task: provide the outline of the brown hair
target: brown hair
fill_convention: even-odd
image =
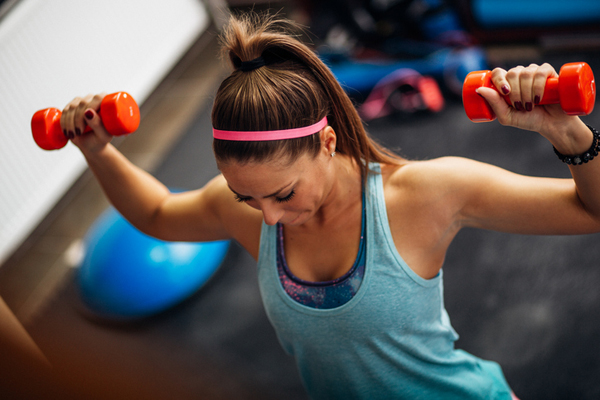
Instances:
[[[292,34],[299,26],[293,22],[273,16],[261,16],[254,12],[232,17],[221,36],[222,51],[232,64],[234,71],[222,83],[217,92],[212,111],[212,123],[214,128],[224,130],[276,130],[303,127],[313,124],[327,116],[329,124],[337,134],[336,152],[352,157],[361,168],[362,177],[366,178],[367,166],[370,161],[397,164],[402,160],[391,151],[379,145],[366,133],[355,107],[332,73],[316,54]],[[224,163],[233,160],[238,162],[265,161],[276,155],[288,155],[292,161],[305,152],[316,156],[320,148],[319,133],[307,137],[275,141],[238,142],[214,139],[213,148],[217,162]],[[265,66],[246,72],[239,69],[242,62],[253,60],[261,56],[265,62]]]

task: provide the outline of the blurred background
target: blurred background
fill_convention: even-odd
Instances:
[[[211,150],[210,110],[215,90],[229,72],[218,56],[217,36],[229,13],[254,9],[280,13],[308,27],[305,38],[334,73],[356,105],[370,133],[380,142],[414,160],[450,155],[468,157],[534,176],[569,177],[568,170],[555,156],[549,143],[535,134],[502,127],[497,122],[474,124],[465,114],[461,98],[463,80],[470,71],[548,62],[558,70],[564,63],[581,61],[600,71],[600,3],[596,0],[348,0],[229,1],[221,0],[107,0],[100,2],[65,0],[0,0],[0,209],[0,295],[60,374],[98,398],[239,399],[307,399],[292,359],[283,353],[263,310],[257,286],[255,263],[236,243],[185,248],[147,241],[119,224],[76,148],[70,144],[58,151],[41,151],[31,138],[30,120],[35,111],[48,107],[63,108],[73,97],[100,92],[127,91],[139,102],[142,119],[137,133],[113,141],[131,161],[152,173],[173,190],[198,189],[217,173]],[[599,235],[542,237],[467,230],[460,233],[451,247],[445,266],[445,300],[453,325],[460,335],[457,347],[501,364],[510,385],[521,399],[600,399],[600,304]],[[0,374],[0,398],[19,397],[7,377]],[[581,118],[587,123],[600,128],[599,111]]]

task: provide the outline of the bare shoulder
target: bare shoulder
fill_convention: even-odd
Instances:
[[[400,254],[416,273],[425,278],[431,278],[437,274],[443,263],[447,247],[461,227],[460,222],[460,212],[464,204],[464,185],[460,183],[461,175],[474,168],[475,163],[464,159],[447,157],[423,161],[410,161],[402,165],[382,165],[382,177],[384,185],[384,196],[388,220],[393,239]]]
[[[458,157],[443,157],[424,161],[410,161],[402,165],[388,165],[382,166],[382,175],[385,188],[393,191],[398,189],[411,190],[423,190],[427,189],[439,191],[448,188],[453,187],[458,183],[472,176],[483,169],[489,168],[492,166],[469,159]]]
[[[412,161],[400,166],[386,166],[382,168],[382,174],[386,204],[390,215],[395,212],[404,213],[409,210],[415,215],[421,215],[423,210],[427,210],[427,218],[434,217],[441,222],[450,224],[456,222],[466,205],[472,202],[477,202],[478,193],[488,185],[492,185],[498,181],[498,176],[504,177],[507,172],[491,165],[460,157],[444,157],[423,161]]]
[[[237,202],[223,177],[219,174],[200,189],[172,194],[165,199],[156,217],[157,222],[155,230],[147,233],[164,240],[177,241],[208,241],[228,239],[234,239],[241,245],[254,257],[258,256],[262,218],[261,213],[245,204]]]
[[[231,236],[239,242],[244,247],[256,258],[258,254],[258,248],[260,240],[260,233],[262,222],[262,213],[244,203],[238,202],[229,188],[225,179],[222,175],[217,175],[205,188],[205,194],[207,202],[214,213],[219,219],[221,224]]]

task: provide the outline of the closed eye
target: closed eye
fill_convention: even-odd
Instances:
[[[291,189],[293,190],[286,196],[282,198],[276,197],[275,198],[276,202],[279,203],[283,203],[288,202],[293,198],[295,194],[295,190]]]
[[[279,203],[284,203],[290,201],[295,195],[295,191],[293,188],[290,193],[287,196],[283,197],[277,197],[272,195],[268,197],[274,197],[276,202]],[[243,196],[233,191],[234,195],[234,199],[238,202],[242,203],[246,203],[253,199],[250,197]]]
[[[234,197],[237,202],[243,203],[247,202],[252,198],[248,197],[242,197],[236,193],[235,192]]]

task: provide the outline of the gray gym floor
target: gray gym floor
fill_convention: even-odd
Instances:
[[[187,399],[306,399],[292,359],[283,353],[262,308],[257,286],[255,262],[240,248],[234,244],[217,274],[191,298],[169,311],[146,320],[128,324],[107,323],[90,318],[79,302],[73,273],[27,327],[50,359],[60,368],[78,374],[92,385],[113,382],[148,389],[158,398]],[[444,269],[446,305],[455,328],[461,336],[456,345],[478,356],[499,362],[516,394],[522,399],[600,399],[600,290],[600,250],[596,245],[600,235],[547,237],[505,234],[467,229],[459,234],[449,251]],[[423,159],[449,155],[470,157],[526,175],[568,177],[568,170],[556,157],[547,141],[533,133],[502,127],[498,123],[474,124],[467,120],[459,99],[454,99],[439,114],[391,117],[369,123],[368,129],[376,138],[410,158]],[[201,186],[217,172],[211,153],[209,110],[206,106],[154,174],[169,187],[189,189]],[[568,61],[585,61],[600,72],[600,56],[590,54],[560,54],[544,58],[557,67]],[[596,110],[585,122],[600,128],[600,111]]]

